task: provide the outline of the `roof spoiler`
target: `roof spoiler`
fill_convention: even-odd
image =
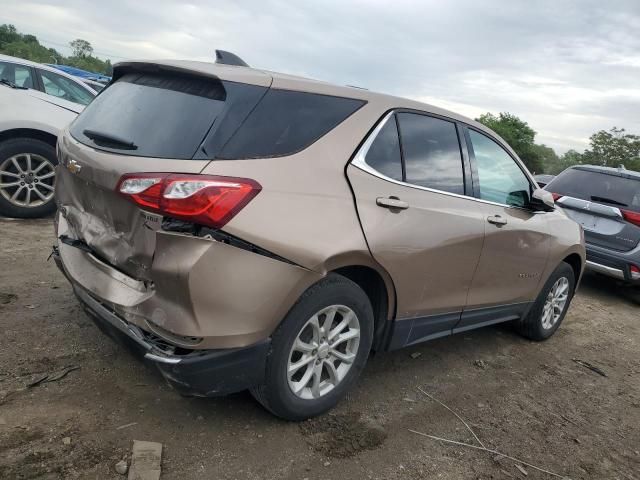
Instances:
[[[230,52],[222,50],[215,50],[216,58],[215,63],[220,64],[238,66],[249,67],[249,65],[236,55]]]

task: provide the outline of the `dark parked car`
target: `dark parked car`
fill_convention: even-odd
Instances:
[[[570,168],[560,174],[545,187],[553,194],[557,204],[563,207],[567,215],[582,225],[585,231],[585,238],[587,253],[587,267],[600,273],[629,282],[640,284],[640,173],[622,168],[613,168],[583,165]]]
[[[540,175],[535,175],[534,178],[541,189],[542,188],[543,188],[552,181],[555,177],[554,175],[542,174],[538,174]]]

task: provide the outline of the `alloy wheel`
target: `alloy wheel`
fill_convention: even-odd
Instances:
[[[565,277],[560,277],[554,284],[547,296],[542,313],[542,327],[547,330],[552,328],[557,323],[561,316],[569,297],[569,280]]]
[[[360,341],[360,326],[357,316],[353,310],[343,305],[332,305],[317,312],[308,320],[299,332],[290,351],[287,366],[287,377],[289,386],[295,395],[303,399],[316,399],[327,394],[342,382],[351,368],[356,358]]]
[[[55,177],[55,165],[43,156],[32,153],[20,153],[12,156],[4,160],[0,165],[0,194],[14,206],[31,208],[40,206],[49,202],[54,197]]]

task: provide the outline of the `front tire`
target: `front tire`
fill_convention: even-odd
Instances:
[[[49,144],[42,141],[30,138],[15,138],[0,142],[0,214],[8,217],[21,218],[36,218],[51,214],[55,209],[54,193],[55,179],[55,167],[58,163],[55,148]]]
[[[338,274],[329,274],[326,278],[309,288],[292,308],[274,334],[267,362],[264,384],[252,389],[251,393],[264,407],[277,416],[287,420],[298,421],[319,415],[333,408],[354,384],[367,361],[372,342],[374,322],[372,306],[365,292],[354,282]]]
[[[553,335],[564,319],[574,294],[576,281],[574,271],[569,264],[562,262],[550,276],[538,296],[526,317],[516,323],[516,328],[520,334],[529,339],[536,341],[545,340]]]

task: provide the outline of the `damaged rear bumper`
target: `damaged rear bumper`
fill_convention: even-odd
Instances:
[[[270,338],[256,344],[242,348],[207,350],[193,350],[180,355],[166,353],[155,343],[153,335],[122,319],[78,286],[74,284],[74,292],[83,305],[85,310],[101,330],[115,340],[124,345],[148,363],[154,364],[170,385],[182,394],[198,396],[217,396],[238,392],[262,383],[264,376],[266,359],[270,344]]]

